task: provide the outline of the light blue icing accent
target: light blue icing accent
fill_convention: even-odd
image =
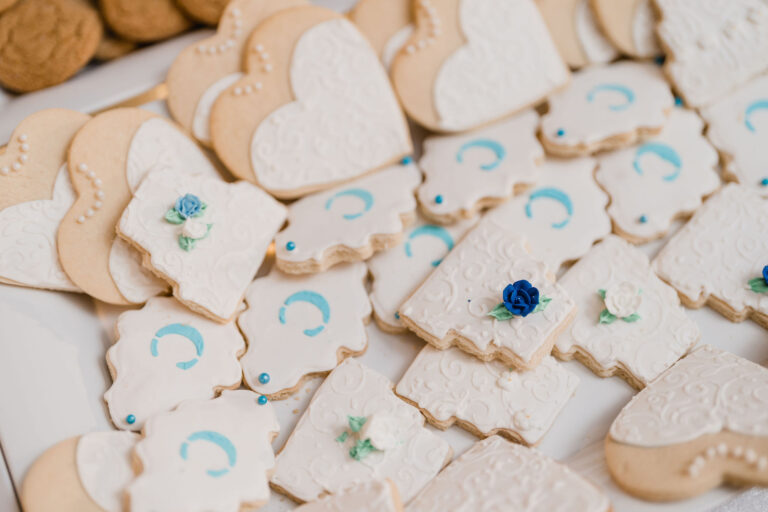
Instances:
[[[327,324],[330,318],[330,306],[326,299],[320,294],[316,292],[307,290],[303,290],[293,294],[286,299],[283,306],[279,309],[279,319],[282,324],[286,324],[286,320],[285,316],[287,307],[296,302],[306,302],[315,306],[321,312],[322,316],[323,324]],[[321,325],[314,328],[306,329],[303,331],[306,336],[313,337],[317,335],[324,330],[325,325]]]
[[[374,203],[373,195],[365,189],[357,188],[351,188],[339,192],[328,199],[325,205],[325,210],[330,210],[333,203],[337,198],[345,196],[351,196],[359,198],[363,202],[364,206],[363,210],[359,212],[351,214],[344,214],[343,217],[347,220],[353,220],[360,217],[365,213],[370,210]]]
[[[258,398],[258,404],[263,405],[264,405],[268,402],[268,398],[266,396],[262,395],[261,394]]]
[[[746,108],[744,117],[745,117],[744,123],[748,130],[752,132],[756,132],[757,131],[755,127],[751,121],[751,115],[755,112],[759,110],[768,110],[768,99],[761,99],[753,102]]]
[[[222,476],[229,472],[230,468],[234,467],[236,463],[237,455],[235,447],[231,441],[224,435],[214,431],[204,430],[195,432],[188,436],[187,440],[182,443],[180,447],[180,455],[183,460],[188,460],[188,454],[189,444],[201,440],[206,441],[216,445],[223,450],[228,459],[229,468],[216,469],[206,470],[211,477],[217,478]]]
[[[198,357],[187,361],[177,362],[176,366],[182,370],[187,370],[196,365],[203,353],[204,345],[204,341],[200,332],[192,326],[184,324],[175,323],[166,326],[158,330],[151,342],[150,347],[150,352],[153,357],[158,357],[158,345],[159,339],[167,335],[172,334],[183,336],[193,343]]]
[[[476,147],[489,149],[495,153],[496,160],[490,163],[481,165],[480,168],[486,171],[491,171],[499,165],[506,155],[506,150],[501,144],[496,141],[489,139],[477,139],[470,141],[461,146],[456,156],[458,163],[463,163],[463,155],[466,150],[470,148]]]
[[[629,88],[620,84],[600,84],[591,89],[587,94],[587,101],[591,103],[594,101],[595,96],[601,92],[609,91],[621,93],[625,98],[625,103],[609,105],[609,109],[613,111],[621,111],[626,109],[635,101],[635,93]]]
[[[444,227],[435,225],[428,224],[428,225],[419,226],[412,231],[404,245],[404,249],[407,257],[411,258],[413,256],[411,246],[411,241],[416,238],[422,236],[432,236],[442,241],[446,246],[448,251],[452,250],[454,246],[454,242],[449,232]],[[441,258],[431,262],[432,266],[438,266],[442,260]]]
[[[667,175],[663,176],[663,180],[672,182],[677,179],[682,169],[682,161],[677,151],[669,145],[655,142],[649,142],[642,145],[636,150],[635,157],[633,161],[633,166],[638,175],[643,175],[643,170],[640,164],[640,160],[643,155],[647,153],[651,153],[670,163],[675,167],[675,171]]]
[[[554,200],[561,203],[566,210],[568,217],[563,221],[551,224],[554,229],[562,229],[569,223],[573,213],[573,204],[568,194],[561,190],[556,188],[542,188],[531,193],[525,207],[526,216],[529,218],[533,217],[531,206],[534,201],[540,198],[546,198]]]

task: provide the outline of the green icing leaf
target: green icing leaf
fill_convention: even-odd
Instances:
[[[349,435],[350,434],[346,431],[343,432],[343,433],[338,436],[335,440],[338,442],[342,443],[346,441]]]
[[[183,250],[188,252],[195,248],[196,240],[182,235],[179,235],[178,241],[179,245]]]
[[[366,457],[377,450],[371,443],[370,439],[363,440],[358,440],[352,448],[350,449],[349,454],[354,460],[359,461],[363,460]]]
[[[350,429],[355,433],[359,432],[365,423],[367,418],[366,417],[362,417],[348,416],[348,420]]]
[[[748,281],[749,288],[756,293],[764,293],[768,292],[768,285],[762,277],[757,277]]]
[[[598,293],[603,300],[605,300],[606,296],[606,291],[603,289],[599,289],[597,293]]]
[[[616,321],[617,317],[609,312],[607,309],[603,309],[600,313],[599,320],[599,324],[610,324]]]
[[[165,220],[170,223],[175,224],[180,224],[184,223],[185,219],[179,213],[175,208],[171,208],[166,212],[165,216]]]
[[[632,323],[635,322],[641,318],[639,314],[635,313],[632,314],[626,317],[622,317],[621,320],[628,323]]]
[[[194,218],[196,218],[202,216],[207,207],[207,204],[205,203],[201,203],[201,205],[200,210],[191,216]]]
[[[533,309],[532,313],[536,313],[545,310],[549,304],[552,300],[552,299],[546,296],[542,296],[538,304],[534,310]]]
[[[515,317],[505,306],[503,302],[496,305],[487,315],[499,320],[508,320]]]

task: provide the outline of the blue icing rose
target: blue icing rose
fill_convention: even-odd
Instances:
[[[768,284],[768,265],[763,267],[762,274],[763,279],[765,282],[767,286]]]
[[[202,210],[202,202],[196,195],[190,194],[186,194],[183,196],[178,198],[175,204],[175,209],[184,219],[194,216]]]
[[[506,309],[514,315],[524,317],[533,311],[539,303],[539,292],[528,280],[519,280],[514,283],[506,286],[503,292],[503,302]]]

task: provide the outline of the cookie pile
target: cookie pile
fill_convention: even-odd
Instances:
[[[552,0],[362,0],[347,17],[300,0],[234,0],[224,10],[216,35],[183,51],[168,72],[169,109],[177,124],[140,109],[116,109],[92,116],[61,109],[38,112],[20,123],[0,160],[0,280],[10,284],[84,293],[106,303],[135,307],[117,320],[118,339],[105,356],[113,381],[104,396],[115,431],[85,434],[52,447],[31,468],[21,493],[26,510],[222,510],[257,508],[269,502],[271,489],[304,504],[301,510],[563,510],[606,512],[612,507],[605,493],[572,470],[535,450],[580,384],[560,361],[575,358],[600,377],[620,377],[638,391],[606,432],[605,457],[614,480],[626,492],[647,500],[676,500],[696,495],[724,483],[768,485],[768,369],[709,345],[697,346],[701,331],[686,309],[708,305],[734,322],[749,318],[768,329],[768,152],[758,139],[767,122],[768,6],[761,0],[556,1]],[[396,385],[355,359],[368,348],[366,326],[371,316],[382,331],[422,339],[424,346]],[[321,376],[324,380],[277,456],[270,443],[280,428],[271,403],[295,395],[307,380]],[[444,430],[456,425],[483,439],[454,461],[450,445],[425,423]],[[636,245],[667,237],[678,219],[688,220],[651,261]],[[70,482],[71,494],[52,497],[44,489],[52,471]],[[408,120],[427,133],[419,160],[415,159]],[[212,149],[234,180],[225,177],[193,139]],[[268,274],[255,278],[264,260],[275,261]]]

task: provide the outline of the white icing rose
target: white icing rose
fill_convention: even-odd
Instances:
[[[192,218],[187,218],[184,222],[182,229],[182,235],[189,238],[195,239],[199,239],[204,237],[208,231],[208,227],[206,223],[196,219]]]
[[[505,390],[511,390],[517,387],[519,380],[519,374],[515,371],[511,370],[505,372],[500,375],[496,382],[498,386]]]
[[[609,312],[617,317],[622,318],[628,317],[637,311],[641,303],[642,299],[639,287],[629,282],[621,282],[620,284],[613,286],[606,290],[604,299],[605,305]]]
[[[383,451],[394,448],[398,444],[398,440],[395,435],[398,427],[396,418],[390,415],[382,413],[375,413],[368,418],[360,431],[360,439],[369,439],[372,445],[377,449]]]

